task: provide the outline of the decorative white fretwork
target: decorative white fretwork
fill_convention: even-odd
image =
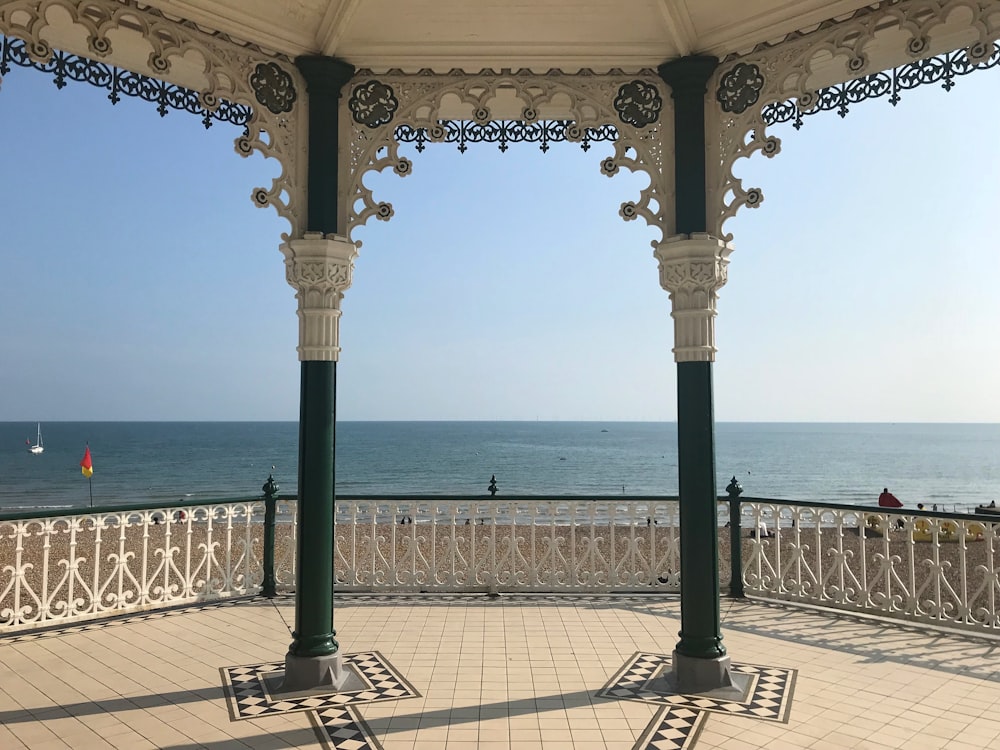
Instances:
[[[200,103],[206,112],[213,112],[225,101],[250,107],[253,113],[246,125],[246,132],[235,140],[236,153],[245,157],[256,151],[281,163],[282,171],[269,188],[261,187],[252,190],[252,199],[257,206],[272,206],[290,223],[290,230],[282,239],[299,236],[304,231],[306,140],[305,84],[292,61],[232,41],[220,34],[209,34],[191,24],[166,18],[153,9],[133,1],[97,0],[9,0],[0,6],[0,33],[26,41],[29,58],[38,63],[50,61],[56,49],[200,92]]]
[[[0,549],[10,554],[0,561],[0,633],[220,598],[258,593],[262,579],[262,501],[239,502],[114,512],[100,511],[51,518],[0,521]]]
[[[1000,628],[1000,570],[995,563],[1000,546],[1000,523],[981,517],[925,512],[892,511],[754,498],[741,501],[743,528],[768,530],[751,536],[750,553],[743,558],[744,591],[756,597],[786,600],[907,620],[996,633]]]
[[[728,258],[733,249],[732,245],[705,234],[696,234],[689,237],[683,235],[670,238],[658,246],[653,255],[658,260],[661,286],[670,294],[675,335],[675,362],[714,361],[716,352],[715,341],[715,324],[718,291],[727,281]]]
[[[296,290],[299,322],[299,345],[297,349],[300,361],[337,361],[339,357],[339,320],[341,315],[340,304],[345,290],[351,286],[357,247],[342,237],[324,236],[320,233],[306,233],[304,238],[284,243],[281,248],[285,258],[287,282]]]
[[[399,153],[398,128],[424,131],[428,142],[444,142],[448,135],[444,123],[464,120],[481,126],[498,121],[513,121],[529,126],[542,121],[566,121],[565,141],[584,142],[588,130],[618,129],[614,155],[601,161],[600,171],[611,178],[622,168],[649,174],[650,184],[642,190],[637,200],[622,203],[619,213],[625,221],[641,217],[661,232],[660,240],[670,235],[673,222],[673,114],[668,89],[656,75],[647,71],[629,75],[616,70],[608,74],[544,75],[482,73],[474,76],[390,73],[380,76],[361,70],[342,92],[347,106],[341,106],[341,153],[349,156],[341,162],[341,226],[347,226],[348,236],[373,217],[388,221],[395,211],[390,203],[377,200],[364,180],[366,174],[391,169],[402,177],[410,174],[413,164]]]
[[[337,591],[544,592],[677,591],[679,586],[678,501],[670,499],[612,499],[485,501],[454,499],[420,500],[336,500],[334,571]],[[260,593],[263,577],[264,501],[238,502],[76,513],[55,518],[0,520],[0,634],[201,601]],[[294,589],[297,549],[296,500],[280,499],[275,530],[275,577],[281,590]]]
[[[768,104],[794,99],[802,112],[816,108],[819,89],[962,48],[972,64],[989,57],[1000,34],[1000,0],[890,0],[860,10],[843,21],[825,23],[811,33],[795,34],[774,45],[763,45],[746,54],[731,57],[722,62],[709,84],[708,131],[708,232],[729,241],[722,225],[743,206],[758,207],[764,198],[760,188],[746,188],[733,171],[735,162],[759,152],[770,158],[781,150],[780,140],[768,134],[762,111]]]
[[[380,592],[678,592],[680,579],[678,503],[673,498],[549,498],[500,500],[375,498],[336,499],[334,564],[337,591]],[[1000,632],[1000,521],[987,517],[749,498],[740,499],[744,541],[743,576],[745,592],[756,597],[804,602],[819,606],[992,633]],[[77,513],[59,517],[0,521],[0,634],[215,599],[257,594],[263,579],[264,502],[259,499],[239,502]],[[280,499],[276,526],[275,573],[281,590],[295,589],[296,501]],[[729,503],[719,502],[717,526],[723,560],[730,548]],[[728,565],[720,565],[720,585],[728,585]]]

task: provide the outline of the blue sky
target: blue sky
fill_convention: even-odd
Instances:
[[[269,184],[277,166],[259,156],[242,160],[233,150],[234,129],[217,124],[206,132],[197,117],[175,111],[161,119],[151,104],[127,99],[112,108],[102,90],[74,83],[59,92],[46,75],[15,67],[0,88],[0,119],[6,147],[0,165],[0,247],[5,281],[0,303],[5,355],[0,360],[0,421],[297,419],[298,407],[297,319],[278,244],[287,225],[270,209],[256,209],[248,197],[255,186]],[[784,125],[782,154],[742,161],[738,172],[767,196],[761,209],[743,211],[725,227],[735,235],[729,283],[721,292],[717,325],[716,418],[723,421],[1000,421],[999,261],[995,225],[1000,199],[996,139],[998,71],[963,78],[950,94],[933,85],[907,93],[896,109],[881,101],[859,104],[845,120],[832,113],[810,118],[801,132]],[[372,222],[354,235],[364,243],[342,309],[338,401],[340,419],[673,420],[676,399],[669,297],[659,286],[649,227],[618,218],[619,203],[635,197],[643,178],[622,174],[610,180],[598,172],[607,145],[586,153],[567,143],[544,154],[528,143],[501,154],[494,145],[478,144],[464,155],[444,144],[415,155],[412,176],[376,175],[377,195],[396,207],[392,222]]]

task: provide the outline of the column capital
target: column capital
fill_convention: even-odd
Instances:
[[[332,57],[316,55],[298,56],[294,61],[306,81],[308,93],[312,96],[331,96],[335,99],[340,97],[343,87],[353,76],[355,72],[355,67],[347,62]]]
[[[693,55],[669,61],[658,66],[656,71],[660,77],[671,89],[672,98],[676,99],[689,96],[700,98],[704,97],[707,92],[707,84],[719,63],[718,57],[706,55]]]
[[[658,245],[653,254],[659,263],[660,284],[670,295],[675,331],[675,345],[673,349],[676,362],[713,362],[716,354],[714,321],[716,316],[717,291],[727,282],[728,258],[734,248],[730,244],[708,234],[697,233],[671,237]]]
[[[357,247],[345,237],[306,232],[303,237],[282,244],[281,250],[285,257],[286,279],[295,290],[298,303],[299,331],[299,345],[297,349],[300,361],[337,361],[339,357],[339,331],[340,305],[344,291],[351,286],[355,259],[358,254]]]

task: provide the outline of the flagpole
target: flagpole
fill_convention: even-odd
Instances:
[[[93,509],[93,499],[92,482],[93,466],[89,448],[89,442],[88,442],[85,449],[85,453],[83,458],[80,462],[80,466],[83,474],[88,478],[88,483],[90,499],[90,508]]]

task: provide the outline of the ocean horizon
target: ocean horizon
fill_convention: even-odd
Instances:
[[[490,477],[496,474],[500,500],[505,495],[668,496],[677,494],[676,422],[467,420],[357,420],[338,422],[335,479],[338,496],[429,494],[485,497]],[[298,422],[297,421],[102,421],[41,423],[45,452],[34,456],[26,449],[36,435],[36,422],[0,422],[0,510],[87,507],[92,488],[95,505],[185,500],[260,497],[260,487],[272,471],[283,495],[296,493]],[[882,488],[888,487],[909,507],[938,505],[943,510],[964,510],[1000,498],[1000,423],[841,422],[717,422],[716,427],[717,491],[721,494],[732,475],[742,483],[745,496],[851,504],[873,504]],[[91,481],[81,475],[79,463],[89,444],[95,469]]]

